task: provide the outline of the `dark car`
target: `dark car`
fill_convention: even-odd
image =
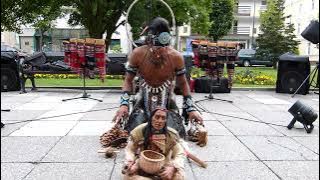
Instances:
[[[272,67],[273,64],[271,56],[267,55],[268,54],[261,56],[256,55],[256,50],[252,49],[240,49],[238,53],[236,58],[236,62],[235,63],[240,66],[244,66],[246,67],[254,65],[264,65],[268,67]]]
[[[119,53],[106,53],[106,63],[107,65],[106,70],[106,74],[113,75],[124,75],[125,73],[125,64],[127,61],[127,54]],[[63,62],[64,56],[64,52],[45,52],[46,57],[48,61],[55,61],[62,60]]]
[[[17,52],[9,51],[1,51],[1,92],[4,91],[12,91],[19,90],[20,88],[20,83],[18,71],[18,67],[17,65],[19,57]]]

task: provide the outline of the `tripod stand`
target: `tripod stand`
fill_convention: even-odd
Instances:
[[[311,81],[310,82],[307,88],[308,90],[314,81],[314,79],[316,75],[318,76],[315,83],[316,83],[316,87],[315,85],[316,89],[318,87],[319,89],[319,73],[318,75],[319,71],[319,63],[318,61],[316,66],[312,71],[301,84],[298,88],[294,93],[292,96],[292,98],[294,97],[304,84],[308,81],[310,76],[312,75]]]
[[[213,75],[209,75],[210,77],[210,91],[208,96],[205,96],[205,99],[199,100],[194,102],[196,103],[208,100],[215,100],[222,101],[232,103],[234,102],[230,100],[228,100],[216,98],[213,97],[213,86],[214,88],[213,83]],[[219,77],[217,81],[219,82],[217,83],[219,86],[220,82],[220,79]]]
[[[102,102],[102,100],[93,98],[90,97],[86,91],[86,87],[85,78],[86,72],[85,72],[87,65],[82,65],[82,69],[83,75],[82,73],[83,78],[82,76],[83,80],[83,93],[81,97],[77,97],[73,98],[64,99],[61,101],[66,101],[70,100],[81,99],[81,98],[86,99],[90,99],[95,100],[101,102]]]

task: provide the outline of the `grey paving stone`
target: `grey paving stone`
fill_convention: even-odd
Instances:
[[[316,154],[295,141],[291,139],[288,137],[271,137],[251,136],[242,136],[238,138],[247,146],[262,160],[318,160],[320,156]]]
[[[45,180],[43,179],[50,180],[104,180],[108,179],[111,173],[113,167],[113,163],[41,163],[36,166],[36,168],[24,179],[27,180]]]
[[[191,150],[191,151],[201,159],[205,161],[226,161],[247,160],[256,160],[256,157],[238,140],[235,137],[231,136],[209,136],[207,146],[203,147],[200,147],[193,143],[192,142],[188,143]]]
[[[193,169],[195,175],[198,180],[238,180],[252,179],[259,180],[276,180],[280,179],[261,162],[257,161],[235,161],[233,162],[210,162],[208,163],[208,167],[209,168],[205,169],[192,165]]]
[[[297,141],[306,147],[315,152],[318,154],[319,154],[319,136],[315,137],[293,137],[293,139]]]
[[[2,122],[6,125],[2,128],[1,129],[1,136],[8,136],[13,132],[27,124],[28,122],[19,123],[15,124],[6,124],[9,123],[13,123],[18,121],[2,121],[1,119],[1,123]]]
[[[269,105],[261,104],[263,103],[259,103],[255,104],[235,104],[235,106],[236,106],[240,109],[239,111],[249,112],[249,113],[258,111],[260,112],[264,112],[273,111],[273,110]]]
[[[1,137],[1,162],[37,162],[39,161],[46,155],[59,139],[59,137]]]
[[[210,136],[233,136],[231,132],[223,126],[220,122],[216,121],[207,121],[205,122],[204,122],[206,130],[207,129],[209,137]]]
[[[319,161],[266,161],[265,163],[277,174],[283,179],[286,180],[318,180],[319,178]]]
[[[226,110],[229,111],[235,112],[242,111],[242,110],[233,104],[232,103],[224,102],[207,101],[203,101],[205,102],[201,102],[201,105],[205,107],[208,111],[222,113],[226,111]]]
[[[31,120],[35,119],[46,112],[45,110],[12,110],[9,112],[1,112],[1,120],[4,121],[10,121],[27,120]]]
[[[313,133],[307,133],[302,124],[298,122],[296,122],[293,128],[289,130],[287,127],[276,126],[270,125],[272,126],[280,132],[286,135],[287,136],[302,136],[306,137],[319,136],[319,128],[315,126],[312,132]],[[286,126],[290,123],[290,121],[285,125],[284,123],[282,124]]]
[[[100,146],[99,136],[64,136],[58,144],[43,158],[42,162],[97,162],[113,162],[113,160],[104,158],[104,154],[98,153],[98,150],[102,148],[101,144]]]
[[[287,126],[291,121],[293,117],[289,112],[270,111],[269,111],[253,111],[248,113],[252,114],[251,115],[264,122],[273,123],[280,125],[282,125]]]
[[[30,163],[1,163],[1,179],[4,180],[22,180],[34,167],[34,165]]]
[[[265,124],[256,122],[251,122],[240,120],[236,122],[234,121],[222,121],[223,124],[231,131],[236,135],[254,135],[259,136],[263,135],[272,136],[282,136],[284,135],[280,133],[275,130],[271,127]]]
[[[104,104],[107,106],[103,106],[105,107],[99,105],[99,107],[97,106],[91,109],[94,111],[86,113],[81,119],[82,120],[88,120],[92,121],[96,120],[101,121],[101,120],[105,121],[106,120],[111,121],[115,115],[118,109],[119,105],[120,104]],[[109,109],[107,108],[112,108],[115,107],[114,109]],[[98,110],[100,111],[95,111]]]
[[[258,121],[258,119],[250,114],[246,112],[242,111],[244,112],[223,111],[225,112],[220,113],[222,112],[214,112],[213,114],[216,118],[217,120],[222,121],[228,121],[232,120],[237,121],[239,120],[244,121],[244,119],[255,120],[253,121]]]

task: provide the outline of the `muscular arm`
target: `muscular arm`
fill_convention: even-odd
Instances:
[[[185,75],[179,75],[181,76],[177,76],[176,80],[177,82],[177,86],[181,89],[182,93],[183,96],[187,96],[191,94],[190,91],[189,85],[188,83]]]
[[[190,91],[189,85],[185,74],[181,74],[183,75],[177,75],[176,78],[176,82],[177,86],[181,89],[183,97],[184,96],[189,96],[191,94]],[[179,70],[184,69],[185,67],[183,57],[179,54],[178,53],[175,57],[174,61],[176,64],[176,71]]]
[[[125,78],[124,83],[122,89],[123,91],[132,92],[133,88],[133,84],[132,83],[135,76],[134,74],[130,73],[127,72]]]
[[[130,70],[128,72],[128,67],[127,70],[124,82],[122,89],[123,91],[132,92],[133,88],[133,83],[132,85],[133,80],[136,75],[132,70],[137,70],[139,67],[139,63],[141,56],[142,50],[144,50],[140,48],[136,48],[130,55],[128,59],[128,66]]]

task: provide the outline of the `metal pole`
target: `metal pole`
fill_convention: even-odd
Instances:
[[[253,10],[252,25],[252,31],[251,44],[251,48],[253,48],[254,39],[254,35],[255,31],[254,33],[255,25],[255,10],[256,12],[255,4],[255,0],[253,0]]]

